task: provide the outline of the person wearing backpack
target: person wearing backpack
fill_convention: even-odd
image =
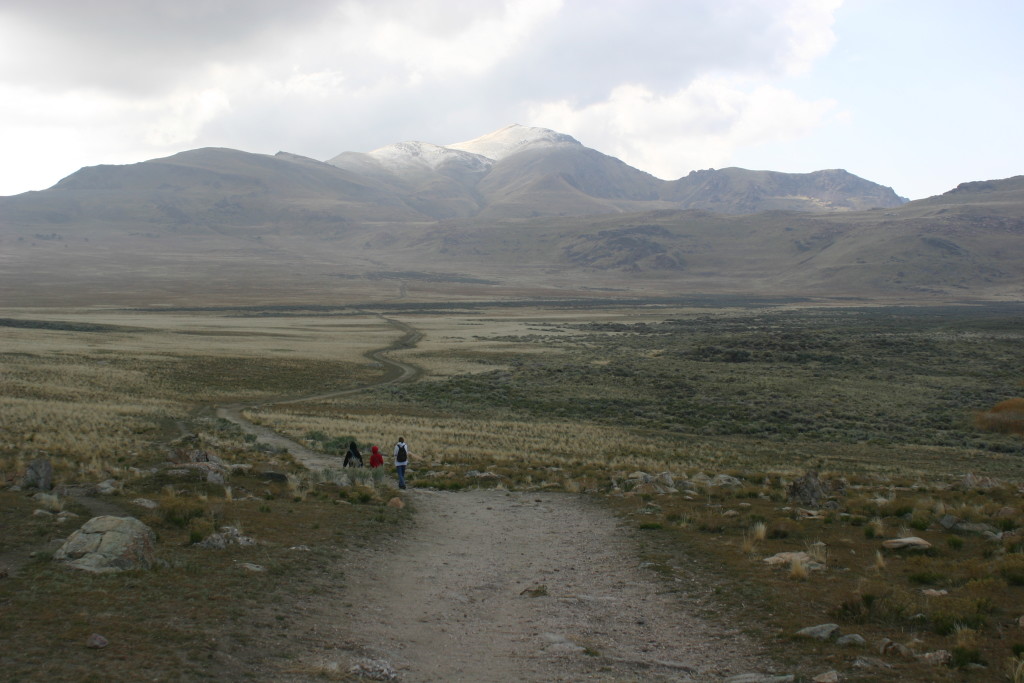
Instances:
[[[398,481],[398,485],[400,489],[406,489],[405,474],[409,459],[409,453],[408,446],[402,437],[400,437],[394,448],[394,455]]]
[[[355,441],[352,441],[346,454],[343,463],[343,467],[362,467],[363,463],[362,456]]]

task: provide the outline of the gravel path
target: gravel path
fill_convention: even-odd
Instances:
[[[385,545],[353,552],[312,591],[313,596],[293,606],[296,659],[286,670],[266,671],[280,681],[322,680],[323,676],[412,682],[601,681],[717,681],[739,674],[771,670],[754,643],[734,631],[711,625],[696,615],[706,607],[640,564],[634,542],[612,513],[592,499],[573,494],[486,490],[455,492],[411,490],[404,495],[415,510],[405,530]],[[267,443],[286,448],[310,469],[325,467],[324,457],[243,418],[238,406],[221,406],[217,412]],[[387,358],[387,351],[414,347],[422,335],[399,321],[388,321],[405,335],[391,346],[367,355],[387,368],[386,384],[416,380],[419,368]],[[363,390],[357,388],[322,395],[338,395]]]
[[[635,546],[612,514],[593,501],[577,495],[486,490],[453,493],[414,490],[408,496],[417,511],[406,530],[383,548],[359,551],[344,563],[345,588],[338,597],[319,596],[301,610],[311,623],[330,615],[332,635],[320,641],[322,649],[308,652],[298,670],[356,672],[370,679],[416,682],[465,681],[712,681],[771,668],[757,655],[756,646],[740,634],[713,626],[694,615],[701,605],[687,602],[671,585],[638,563]]]

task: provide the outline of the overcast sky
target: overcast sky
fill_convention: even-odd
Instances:
[[[47,188],[85,165],[134,163],[208,145],[272,154],[281,150],[325,160],[345,151],[367,151],[405,139],[447,144],[471,139],[513,123],[554,129],[661,178],[675,179],[695,169],[735,166],[791,172],[841,167],[913,199],[945,192],[961,182],[1024,174],[1024,1],[1010,0],[294,0],[0,0],[0,196]]]

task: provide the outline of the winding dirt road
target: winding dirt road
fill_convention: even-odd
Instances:
[[[385,370],[384,376],[377,382],[371,385],[269,402],[259,405],[283,405],[330,398],[361,392],[371,387],[415,381],[424,373],[419,367],[389,358],[387,354],[397,350],[414,348],[424,335],[420,331],[409,325],[393,319],[381,318],[404,334],[389,346],[367,352],[365,357],[382,365]],[[228,404],[216,407],[216,415],[237,425],[246,433],[256,436],[257,442],[288,451],[295,459],[311,470],[338,468],[337,457],[313,451],[292,440],[277,433],[270,429],[250,422],[241,414],[244,410],[259,407],[258,405]]]

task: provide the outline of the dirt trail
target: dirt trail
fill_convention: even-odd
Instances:
[[[282,405],[317,400],[361,392],[370,387],[414,381],[422,375],[422,368],[389,358],[386,354],[396,350],[414,348],[423,335],[413,327],[396,320],[382,318],[397,329],[403,332],[403,336],[389,346],[367,352],[365,357],[382,365],[385,370],[384,377],[372,385],[268,402],[263,405]],[[256,407],[238,404],[216,406],[216,415],[237,425],[246,433],[256,436],[259,443],[264,443],[276,448],[284,449],[309,469],[329,469],[338,467],[338,458],[311,450],[267,428],[252,423],[242,415],[242,411]]]
[[[670,584],[639,563],[635,542],[610,510],[580,495],[492,490],[453,492],[409,490],[405,497],[415,509],[406,529],[384,545],[355,551],[325,574],[333,578],[314,588],[292,613],[299,616],[294,628],[297,660],[285,670],[272,665],[275,680],[321,680],[325,674],[414,682],[569,681],[715,681],[735,674],[770,670],[753,642],[736,632],[712,625],[697,616],[704,606],[700,586],[683,596],[681,578]],[[241,406],[220,406],[218,413],[264,441],[287,449],[309,468],[336,466],[336,461],[241,418]],[[391,320],[405,334],[395,345],[366,354],[387,367],[386,384],[418,378],[420,369],[386,358],[388,350],[413,347],[421,336],[415,329]],[[352,393],[362,388],[285,401],[292,402]]]
[[[769,670],[752,641],[737,633],[709,624],[696,616],[703,599],[684,597],[680,583],[669,583],[639,563],[631,536],[608,510],[580,495],[492,490],[449,492],[414,490],[408,495],[417,512],[408,528],[383,548],[357,551],[340,566],[345,587],[319,593],[299,609],[310,630],[319,628],[320,638],[303,654],[295,672],[360,671],[375,679],[414,682],[467,681],[716,681],[733,675]]]

